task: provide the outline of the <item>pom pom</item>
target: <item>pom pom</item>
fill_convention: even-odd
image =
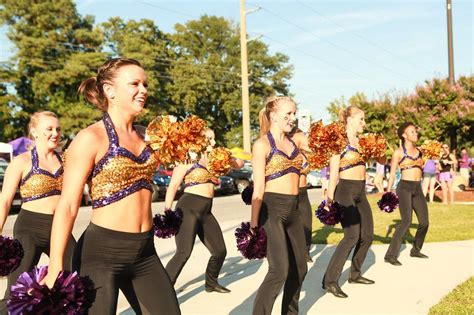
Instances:
[[[185,119],[182,124],[182,130],[183,139],[185,139],[185,146],[189,152],[190,150],[196,153],[201,153],[207,148],[208,142],[206,138],[205,133],[207,127],[207,123],[202,119],[195,115],[191,115]]]
[[[330,157],[330,156],[328,152],[321,149],[316,149],[313,153],[307,154],[307,160],[309,164],[310,169],[313,170],[317,169],[319,170],[329,165]]]
[[[311,126],[308,138],[308,144],[311,150],[319,155],[323,152],[329,156],[336,154],[340,154],[343,150],[347,144],[347,137],[345,128],[342,124],[334,122],[325,126],[323,125],[322,121],[317,121],[311,125]]]
[[[384,157],[387,145],[385,138],[380,134],[370,133],[363,135],[359,138],[359,144],[360,150],[359,150],[364,160],[368,160],[372,158],[374,159]]]
[[[344,207],[340,204],[334,201],[331,205],[327,206],[327,204],[326,200],[323,200],[318,207],[315,212],[316,217],[320,220],[320,222],[326,225],[334,225],[338,224],[341,220],[343,213],[343,211]]]
[[[174,236],[179,232],[180,226],[182,222],[182,215],[179,211],[165,210],[165,213],[162,215],[155,215],[153,219],[153,227],[155,236],[165,239]]]
[[[216,177],[225,175],[231,170],[232,166],[232,156],[230,151],[225,148],[221,147],[217,147],[212,150],[209,154],[208,159],[207,168],[212,175]]]
[[[32,271],[28,272],[23,272],[18,278],[15,284],[12,285],[10,295],[7,303],[8,313],[13,315],[28,314],[51,314],[53,306],[52,299],[52,291],[45,285],[41,285],[39,284],[47,274],[47,266],[40,267],[34,267]]]
[[[242,191],[241,196],[241,197],[243,201],[246,205],[251,205],[253,193],[253,185],[249,185]]]
[[[5,276],[17,269],[24,255],[23,247],[19,241],[15,239],[8,237],[0,236],[0,276]]]
[[[52,289],[52,298],[54,306],[52,310],[52,314],[81,314],[90,307],[93,301],[94,288],[94,284],[89,277],[80,277],[77,272],[62,271],[59,275]]]
[[[237,243],[237,247],[241,254],[246,258],[250,260],[253,259],[261,259],[266,257],[267,238],[266,233],[263,227],[251,228],[249,222],[242,222],[240,227],[235,230],[236,241]]]
[[[380,210],[389,213],[393,212],[398,206],[399,204],[399,199],[397,195],[395,193],[391,192],[387,192],[382,195],[381,199],[377,202],[377,204]]]
[[[435,140],[426,140],[420,147],[423,157],[423,158],[428,159],[439,159],[441,155],[442,144],[439,142]]]

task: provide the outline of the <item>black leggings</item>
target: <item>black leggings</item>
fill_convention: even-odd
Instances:
[[[153,241],[153,232],[133,233],[123,232],[107,229],[90,223],[78,243],[74,256],[74,267],[83,276],[89,276],[94,283],[96,289],[95,294],[95,300],[87,314],[116,315],[118,293],[119,289],[126,288],[133,291],[124,292],[129,300],[131,292],[135,295],[137,305],[132,304],[136,314],[159,314],[168,315],[181,314],[174,289],[156,253]]]
[[[14,238],[19,240],[24,250],[24,256],[18,268],[8,275],[7,286],[4,299],[0,303],[0,314],[6,314],[6,302],[10,293],[10,287],[14,284],[21,273],[31,271],[34,266],[38,264],[42,253],[49,255],[51,230],[53,218],[53,214],[43,214],[21,209],[14,224],[13,234]],[[71,261],[74,249],[76,243],[71,234],[64,256],[65,268],[71,271]]]
[[[307,251],[309,252],[312,241],[312,211],[307,189],[306,187],[299,187],[298,204],[298,211],[300,212],[303,224],[305,235]]]
[[[401,218],[401,222],[397,227],[389,247],[385,256],[385,258],[397,258],[399,254],[402,241],[412,222],[412,208],[415,212],[419,223],[416,233],[415,238],[411,252],[416,253],[420,252],[424,242],[425,237],[427,233],[429,224],[427,203],[422,191],[421,185],[419,181],[413,181],[401,180],[397,187],[397,194],[399,198],[399,206]]]
[[[353,280],[361,275],[361,268],[374,237],[374,229],[372,213],[365,192],[365,180],[352,180],[340,179],[336,187],[334,200],[344,206],[343,214],[341,224],[345,235],[338,245],[328,265],[323,281],[325,285],[338,283],[344,265],[352,249],[355,247],[353,254],[350,275]]]
[[[266,276],[257,293],[253,308],[253,315],[264,315],[271,314],[274,302],[284,284],[284,289],[281,314],[297,314],[299,297],[303,281],[307,272],[305,238],[302,220],[298,208],[298,196],[275,193],[265,192],[263,198],[259,219],[259,225],[264,227],[267,235],[267,256],[269,268]]]
[[[179,232],[175,237],[176,247],[176,253],[167,264],[166,269],[173,284],[174,284],[182,269],[189,258],[193,249],[196,236],[197,235],[203,244],[204,244],[211,254],[206,271],[206,285],[210,286],[214,286],[218,284],[218,276],[221,269],[227,253],[223,236],[222,231],[217,221],[211,212],[213,199],[198,195],[189,193],[184,193],[180,198],[175,208],[183,215],[183,220]]]

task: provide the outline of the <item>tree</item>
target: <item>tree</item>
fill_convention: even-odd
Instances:
[[[99,112],[79,101],[77,95],[77,88],[82,80],[94,74],[94,70],[105,60],[106,54],[100,51],[100,46],[102,42],[102,34],[93,27],[94,19],[90,16],[82,17],[77,13],[74,3],[68,0],[48,1],[38,1],[26,0],[20,1],[6,0],[1,3],[3,7],[0,13],[0,25],[8,26],[7,36],[15,47],[15,53],[8,63],[1,65],[0,76],[5,80],[2,89],[12,90],[7,97],[1,97],[2,113],[0,119],[12,117],[12,120],[2,123],[9,126],[4,132],[3,136],[7,138],[13,138],[26,133],[26,128],[30,115],[39,110],[51,110],[56,112],[60,117],[63,128],[66,134],[71,134],[90,123],[98,116]]]

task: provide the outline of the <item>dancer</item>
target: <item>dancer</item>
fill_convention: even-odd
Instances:
[[[24,256],[18,268],[9,274],[4,298],[0,303],[0,314],[7,314],[6,303],[9,296],[11,287],[21,273],[30,271],[39,261],[42,253],[49,255],[50,240],[53,217],[62,189],[63,169],[61,156],[56,151],[61,135],[61,129],[57,115],[49,111],[35,112],[30,118],[29,131],[34,141],[33,149],[14,158],[6,171],[0,201],[0,235],[7,218],[14,196],[19,184],[22,201],[22,207],[14,224],[13,236],[20,241],[24,251]],[[65,250],[64,259],[66,269],[71,270],[71,259],[75,244],[74,238],[69,232],[64,239]]]
[[[412,249],[411,248],[410,257],[429,258],[420,252],[427,232],[429,223],[427,203],[420,183],[424,164],[421,151],[415,146],[418,139],[416,127],[413,123],[404,123],[399,126],[397,133],[402,142],[401,146],[393,153],[391,165],[391,173],[387,189],[389,192],[394,180],[397,167],[401,169],[401,179],[397,187],[397,194],[399,198],[399,206],[401,218],[401,222],[397,227],[389,247],[385,255],[385,262],[398,266],[402,265],[397,258],[399,254],[402,240],[411,225],[412,219],[412,210],[414,210],[419,222]]]
[[[448,204],[448,193],[449,191],[450,203],[454,203],[454,196],[453,183],[454,177],[457,161],[455,155],[450,153],[450,147],[446,144],[442,144],[442,154],[439,161],[438,168],[440,172],[439,177],[441,184],[443,199],[443,204]]]
[[[91,221],[82,236],[75,251],[74,260],[81,275],[90,277],[95,284],[96,292],[95,300],[87,314],[115,314],[119,288],[133,288],[138,302],[134,307],[135,313],[156,314],[180,314],[177,298],[171,282],[156,253],[153,240],[151,205],[152,184],[151,177],[158,164],[158,158],[145,143],[142,137],[133,126],[134,118],[143,110],[147,97],[147,81],[145,73],[139,62],[133,59],[115,58],[103,64],[99,69],[97,75],[82,82],[79,91],[87,101],[104,111],[103,119],[81,131],[72,142],[67,152],[63,191],[54,217],[51,240],[51,259],[45,283],[51,288],[58,274],[62,270],[65,244],[76,218],[84,186],[88,177],[93,209]]]
[[[205,288],[206,292],[227,293],[231,291],[218,283],[218,277],[227,253],[222,231],[215,217],[211,212],[214,194],[214,189],[219,179],[213,176],[206,167],[208,160],[207,154],[211,151],[215,144],[215,133],[208,128],[206,135],[210,145],[199,161],[193,164],[181,164],[174,168],[170,183],[166,193],[165,202],[165,210],[171,209],[177,191],[184,180],[185,186],[184,193],[179,199],[175,209],[182,214],[183,220],[178,233],[175,237],[177,250],[165,268],[173,284],[175,283],[185,264],[189,258],[193,249],[196,234],[211,254],[206,271]],[[239,159],[233,158],[233,168],[243,168],[243,162]]]
[[[347,294],[343,292],[338,283],[344,264],[353,248],[354,250],[348,283],[373,284],[374,281],[361,276],[361,269],[373,239],[374,231],[372,212],[366,196],[365,188],[366,182],[366,164],[358,149],[359,145],[358,134],[362,133],[366,124],[364,111],[356,106],[350,106],[339,113],[340,120],[346,127],[348,144],[340,155],[333,155],[330,160],[330,174],[327,203],[329,204],[335,201],[344,206],[344,210],[341,223],[345,235],[338,245],[330,261],[323,279],[323,289],[340,298],[346,298]],[[376,161],[385,165],[385,156]]]
[[[306,137],[296,134],[293,141],[287,134],[293,129],[295,120],[296,106],[291,98],[283,96],[275,96],[267,99],[264,107],[259,113],[260,131],[260,137],[254,144],[252,155],[252,162],[254,181],[254,189],[252,201],[251,227],[263,226],[267,235],[267,256],[269,267],[267,275],[258,290],[253,309],[253,313],[258,315],[271,314],[275,299],[284,285],[281,314],[298,314],[298,302],[302,284],[307,271],[306,258],[307,251],[302,220],[298,208],[299,179],[303,161],[300,148],[308,150]]]

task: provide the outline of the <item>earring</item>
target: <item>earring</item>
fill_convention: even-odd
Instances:
[[[112,93],[110,94],[109,95],[110,99],[114,99],[115,97],[116,96]]]

